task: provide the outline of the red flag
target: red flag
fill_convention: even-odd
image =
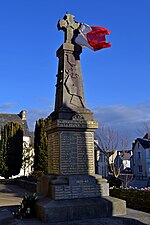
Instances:
[[[105,48],[111,47],[111,43],[109,41],[107,44],[105,35],[111,34],[109,33],[111,32],[107,29],[102,27],[96,26],[90,26],[86,24],[81,24],[80,28],[79,29],[79,33],[77,37],[75,38],[75,42],[79,45],[84,46],[82,47],[87,47],[95,51],[100,49]]]

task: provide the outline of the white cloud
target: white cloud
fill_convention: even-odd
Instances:
[[[95,119],[99,121],[99,127],[102,123],[108,126],[109,126],[118,131],[122,134],[129,136],[129,139],[133,139],[138,137],[138,132],[137,134],[138,129],[143,129],[144,123],[150,124],[150,102],[145,102],[147,103],[143,103],[136,106],[117,105],[105,106],[100,106],[93,108]]]
[[[124,135],[129,138],[129,142],[138,137],[139,137],[138,130],[139,129],[143,130],[144,126],[144,123],[150,124],[150,102],[145,102],[147,103],[143,103],[136,106],[117,105],[103,106],[97,106],[90,110],[94,112],[94,118],[99,121],[99,126],[102,124],[109,126],[117,131],[122,135]],[[46,118],[53,110],[52,104],[49,108],[45,106],[44,108],[32,108],[27,111],[27,118],[30,131],[34,131],[35,121],[41,118]],[[144,137],[144,132],[143,135]]]
[[[10,109],[15,107],[16,105],[16,103],[10,102],[6,102],[1,104],[0,105],[0,109],[1,111],[5,111],[10,110]]]

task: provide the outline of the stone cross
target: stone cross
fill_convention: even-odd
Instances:
[[[75,21],[74,20],[75,16],[74,18],[74,15],[70,14],[66,14],[64,17],[64,18],[59,20],[57,25],[58,29],[59,30],[63,30],[65,33],[65,38],[64,42],[67,43],[72,43],[72,40],[74,35],[74,31],[79,28],[80,23],[79,23]]]

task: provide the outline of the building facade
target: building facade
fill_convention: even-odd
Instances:
[[[138,178],[149,178],[150,180],[150,134],[148,133],[142,138],[138,138],[134,141],[133,146],[133,172],[135,177]]]

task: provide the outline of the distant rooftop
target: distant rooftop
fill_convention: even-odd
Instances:
[[[148,139],[143,138],[145,139],[142,138],[137,138],[133,144],[132,148],[133,147],[134,149],[135,144],[138,142],[141,144],[144,149],[150,148],[150,140]]]
[[[147,132],[143,138],[144,139],[150,140],[150,132],[148,132],[148,134]]]
[[[6,123],[14,121],[15,122],[17,122],[22,125],[23,129],[24,136],[30,136],[30,134],[27,123],[26,118],[26,112],[27,111],[23,110],[18,114],[12,114],[4,113],[0,113],[0,131],[3,125],[4,126]]]

